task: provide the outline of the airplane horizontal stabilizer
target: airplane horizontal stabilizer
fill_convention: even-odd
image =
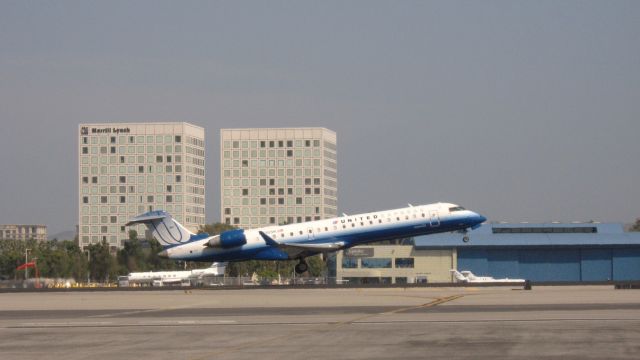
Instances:
[[[166,212],[162,211],[152,211],[154,212],[149,212],[138,216],[133,218],[128,222],[124,225],[126,226],[130,226],[134,224],[145,223],[150,223],[154,221],[155,220],[161,220],[169,216]]]

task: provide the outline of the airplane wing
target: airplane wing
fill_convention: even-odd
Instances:
[[[320,252],[337,251],[344,247],[345,243],[341,241],[321,243],[309,244],[285,243],[279,243],[262,231],[258,231],[260,235],[268,245],[277,247],[288,253],[290,257],[295,258],[301,255],[306,256],[312,255]]]

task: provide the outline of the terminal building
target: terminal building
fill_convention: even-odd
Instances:
[[[606,223],[577,223],[523,224],[490,223],[469,232],[470,241],[466,243],[462,240],[463,234],[447,233],[421,236],[413,239],[412,244],[402,245],[365,245],[339,252],[336,261],[336,274],[338,281],[353,283],[397,283],[454,282],[450,269],[468,270],[477,275],[499,278],[522,278],[536,282],[579,282],[640,280],[640,232],[625,232],[622,224]]]
[[[337,216],[337,159],[336,132],[323,128],[260,128],[258,129],[222,129],[220,134],[221,180],[221,222],[242,228],[250,228],[278,224],[286,224],[317,220]]]
[[[78,197],[79,205],[78,239],[80,247],[106,241],[113,250],[122,247],[130,231],[124,225],[130,218],[144,212],[156,209],[165,209],[181,223],[194,232],[205,222],[205,156],[204,129],[185,122],[170,122],[166,123],[107,123],[79,125],[78,159],[79,179]],[[142,236],[146,230],[143,225],[133,228]]]
[[[30,240],[35,240],[39,242],[47,241],[47,229],[46,225],[34,225],[12,224],[6,224],[4,225],[0,225],[0,240],[19,240],[23,241]]]

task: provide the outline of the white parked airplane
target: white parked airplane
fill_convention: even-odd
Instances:
[[[180,284],[194,280],[202,279],[205,276],[212,276],[223,275],[227,264],[214,262],[209,268],[197,269],[186,271],[182,271],[134,272],[130,273],[126,278],[129,284],[134,283],[147,283],[156,286],[161,286],[167,284]]]
[[[496,279],[492,277],[484,276],[478,276],[474,275],[471,271],[458,271],[454,269],[450,269],[456,279],[460,282],[471,283],[524,283],[526,279],[509,279],[511,278]]]
[[[324,254],[366,243],[428,234],[457,231],[466,232],[467,229],[477,227],[487,219],[479,214],[454,204],[446,203],[431,204],[353,215],[289,225],[277,225],[247,230],[240,229],[227,231],[215,236],[207,234],[193,234],[172,218],[167,212],[160,210],[148,212],[133,218],[126,225],[144,223],[164,248],[158,255],[164,258],[193,261],[287,260],[294,259],[300,260],[295,269],[297,273],[304,273],[308,267],[304,258],[320,253]],[[463,240],[468,241],[466,233]]]

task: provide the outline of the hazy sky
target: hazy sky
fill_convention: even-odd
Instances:
[[[219,220],[219,129],[250,127],[326,127],[338,133],[339,211],[349,213],[441,201],[455,202],[478,211],[494,221],[560,221],[589,220],[631,222],[640,215],[640,1],[154,1],[0,1],[0,223],[44,223],[51,233],[74,229],[77,222],[77,125],[82,122],[125,122],[186,121],[205,127],[207,155],[207,221]]]

